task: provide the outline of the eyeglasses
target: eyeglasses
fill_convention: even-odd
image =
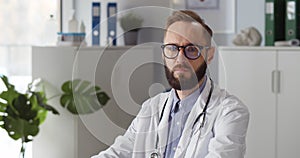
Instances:
[[[164,44],[166,45],[162,45],[161,47],[163,51],[163,53],[166,58],[173,59],[177,57],[180,51],[180,49],[184,49],[183,50],[185,57],[191,60],[194,60],[200,57],[201,53],[203,50],[204,49],[208,49],[211,47],[207,46],[203,46],[191,44],[189,44],[185,46],[178,46],[175,44]]]

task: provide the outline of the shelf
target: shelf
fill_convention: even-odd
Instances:
[[[221,46],[217,48],[219,49],[217,50],[244,50],[242,51],[249,50],[267,50],[265,51],[270,50],[294,50],[298,51],[296,50],[300,51],[300,47],[282,47],[266,46],[255,46],[257,47],[253,46]]]

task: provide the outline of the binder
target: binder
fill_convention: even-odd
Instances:
[[[100,28],[101,12],[101,6],[100,2],[93,2],[92,5],[92,45],[100,45]]]
[[[286,40],[296,39],[300,39],[300,21],[299,23],[300,17],[300,4],[299,0],[286,0],[286,12],[285,29],[286,27],[285,36]]]
[[[276,41],[280,41],[285,40],[285,9],[286,11],[285,3],[286,5],[285,0],[265,0],[265,45],[268,46],[274,46],[274,42]]]
[[[117,3],[111,2],[113,3],[108,3],[107,6],[107,15],[108,21],[108,25],[107,29],[108,28],[107,32],[108,36],[107,37],[108,43],[115,46],[117,44],[116,39],[116,35],[117,31],[116,33],[117,17],[116,15],[117,11]]]

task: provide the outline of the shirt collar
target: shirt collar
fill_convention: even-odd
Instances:
[[[184,109],[184,111],[189,112],[190,112],[193,106],[202,92],[206,84],[207,80],[207,76],[205,76],[205,80],[204,81],[200,86],[198,89],[197,89],[192,93],[185,98],[183,99],[179,102],[180,106],[179,109]],[[170,91],[174,94],[172,94],[173,96],[173,102],[171,111],[175,111],[174,110],[176,104],[179,100],[179,99],[176,94],[176,91],[174,90]]]

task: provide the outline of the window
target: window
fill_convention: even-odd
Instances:
[[[0,39],[0,73],[8,76],[10,82],[14,84],[18,90],[24,92],[29,82],[31,82],[31,45],[46,45],[54,42],[58,28],[56,20],[58,16],[57,6],[60,4],[60,0],[28,0],[24,1],[16,0],[0,0],[0,28],[1,32]],[[21,141],[14,141],[9,137],[4,129],[0,128],[0,140],[1,157],[18,158],[21,145]],[[26,158],[32,158],[32,148],[29,142],[26,149]],[[4,85],[0,82],[0,92],[4,89]]]

